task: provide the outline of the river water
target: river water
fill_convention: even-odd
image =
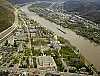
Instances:
[[[50,21],[43,18],[39,16],[34,13],[29,11],[27,7],[28,7],[32,4],[27,4],[29,5],[26,5],[20,8],[30,19],[33,19],[43,26],[52,31],[56,33],[54,34],[58,34],[57,35],[62,37],[70,41],[71,44],[80,49],[81,54],[86,57],[87,60],[92,64],[94,64],[98,71],[99,69],[100,71],[100,45],[96,46],[96,44],[92,42],[92,43],[87,39],[81,36],[77,35],[75,34],[77,33],[75,33],[69,29],[65,29],[61,28],[62,29],[67,32],[65,33],[67,34],[65,34],[57,29],[58,28],[60,28],[60,26],[54,23],[50,22]]]

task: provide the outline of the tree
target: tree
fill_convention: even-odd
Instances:
[[[17,47],[16,41],[14,39],[14,47]]]
[[[5,45],[6,46],[8,46],[8,40],[6,40]]]

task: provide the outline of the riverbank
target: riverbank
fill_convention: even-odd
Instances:
[[[62,15],[59,13],[45,9],[46,8],[39,7],[35,6],[37,7],[34,6],[33,8],[34,3],[33,5],[28,8],[29,10],[36,13],[40,16],[45,18],[46,19],[47,19],[52,22],[56,23],[57,25],[61,25],[62,27],[71,29],[72,30],[78,35],[80,35],[88,39],[92,42],[94,42],[98,44],[100,44],[100,36],[99,31],[100,33],[100,28],[96,27],[98,26],[94,24],[96,23],[89,22],[88,20],[85,20],[78,18],[77,17],[73,15],[74,16],[70,15],[65,16],[67,15]]]
[[[96,69],[100,70],[100,60],[99,62],[100,54],[100,46],[95,46],[93,42],[92,44],[89,40],[87,40],[84,38],[78,35],[75,34],[77,33],[75,33],[69,29],[66,29],[62,28],[65,32],[66,30],[66,34],[64,34],[56,28],[59,27],[60,29],[60,26],[54,23],[50,22],[50,21],[43,18],[39,16],[34,13],[29,11],[28,8],[28,7],[32,5],[30,4],[25,6],[24,6],[20,8],[22,11],[23,9],[23,11],[30,19],[34,19],[36,21],[40,24],[41,24],[41,26],[45,27],[50,30],[54,32],[59,36],[63,37],[63,38],[68,40],[69,42],[70,40],[70,43],[80,49],[81,54],[91,63],[94,64],[95,68],[96,66]]]

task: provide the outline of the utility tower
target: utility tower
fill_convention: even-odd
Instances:
[[[64,13],[63,4],[64,3],[60,0],[57,1],[56,11],[60,13]]]
[[[64,1],[59,0],[57,1],[56,10],[57,14],[58,14],[60,19],[59,23],[63,24],[61,23],[63,23],[65,18],[64,11]]]

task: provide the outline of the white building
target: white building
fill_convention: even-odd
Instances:
[[[56,63],[55,62],[53,58],[54,57],[48,56],[40,56],[36,58],[37,66],[38,69],[43,70],[52,71],[56,71],[57,69]]]

